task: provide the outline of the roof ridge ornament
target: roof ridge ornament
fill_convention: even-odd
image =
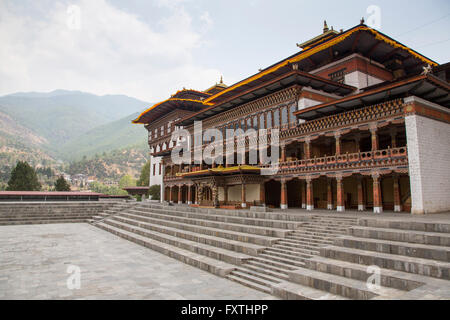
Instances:
[[[423,68],[422,76],[423,75],[427,75],[431,73],[432,71],[432,66],[429,64],[426,66],[421,67]]]
[[[362,26],[365,22],[365,20],[363,16],[360,21],[360,23]]]
[[[329,31],[329,30],[326,20],[324,20],[324,24],[323,33],[325,33]]]

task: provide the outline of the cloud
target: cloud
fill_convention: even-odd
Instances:
[[[156,5],[165,7],[169,13],[155,21],[144,21],[137,16],[114,7],[104,0],[81,0],[70,4],[59,2],[52,3],[44,10],[25,11],[14,2],[0,1],[0,80],[0,94],[22,91],[49,91],[60,88],[86,91],[99,94],[120,93],[154,102],[166,98],[170,94],[182,87],[201,89],[207,88],[219,78],[219,70],[204,67],[195,61],[194,51],[204,46],[206,42],[204,30],[194,28],[193,18],[181,4],[187,0],[156,0]],[[209,28],[212,24],[212,20],[207,12],[196,19]]]

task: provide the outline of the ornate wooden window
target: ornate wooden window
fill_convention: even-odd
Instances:
[[[270,111],[268,112],[267,113],[267,128],[272,128],[272,112]]]
[[[276,109],[274,112],[273,116],[274,120],[274,127],[279,127],[280,125],[280,118],[279,109]]]
[[[259,123],[259,128],[261,129],[265,129],[264,113],[260,115],[259,120],[260,118]]]
[[[291,123],[295,122],[296,118],[296,115],[295,117],[294,113],[297,109],[296,104],[292,104],[289,108],[290,112],[290,121]]]
[[[281,110],[281,124],[284,125],[288,123],[288,118],[287,107],[283,107]]]
[[[344,83],[345,81],[345,73],[346,67],[335,72],[329,74],[329,76],[330,80],[341,83]]]

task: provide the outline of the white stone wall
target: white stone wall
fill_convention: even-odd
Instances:
[[[355,71],[345,75],[345,84],[352,86],[353,86],[359,89],[374,85],[383,82],[383,80],[367,74],[360,71]]]
[[[155,185],[161,185],[162,179],[162,174],[159,174],[159,166],[161,161],[161,157],[155,157],[151,156],[150,161],[150,186]],[[155,163],[155,172],[153,172],[153,166]]]
[[[410,183],[411,187],[412,214],[423,214],[446,211],[450,211],[450,125],[446,123],[438,121],[418,115],[408,115],[405,119],[408,151]]]

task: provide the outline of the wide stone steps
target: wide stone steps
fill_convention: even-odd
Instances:
[[[309,235],[328,237],[336,235],[340,235],[346,233],[346,230],[326,230],[312,227],[308,228],[301,227],[296,230],[296,234]]]
[[[403,295],[405,292],[397,289],[382,287],[382,286],[376,289],[369,288],[366,283],[366,282],[349,278],[348,278],[304,268],[300,268],[289,273],[290,280],[301,285],[307,286],[333,294],[356,300],[366,300],[374,298],[378,296],[385,296],[394,297]]]
[[[101,222],[96,224],[96,226],[104,230],[112,233],[118,236],[161,253],[190,265],[217,275],[224,277],[235,269],[235,266],[222,261],[211,258],[186,250],[158,241],[149,238],[135,233],[131,232]]]
[[[257,274],[262,277],[263,275],[267,275],[273,278],[276,278],[282,280],[288,280],[289,278],[287,274],[287,270],[281,269],[271,266],[265,266],[255,261],[249,260],[251,261],[246,262],[243,266],[239,266],[239,268],[244,268],[250,270],[256,274]]]
[[[296,232],[296,233],[289,234],[285,239],[294,240],[305,241],[309,241],[314,242],[319,241],[324,242],[322,241],[327,241],[332,243],[334,241],[334,237],[330,236],[314,235],[315,234],[305,233],[301,233],[301,234]]]
[[[248,255],[232,251],[189,240],[183,239],[177,237],[150,231],[144,228],[117,222],[110,221],[106,221],[105,224],[143,236],[163,243],[202,255],[232,264],[240,265],[252,257]]]
[[[368,266],[349,262],[330,259],[319,256],[314,256],[306,262],[306,267],[309,269],[362,281],[367,281],[368,278],[373,275],[373,271],[369,272]],[[421,286],[428,279],[424,279],[420,275],[387,269],[380,268],[380,286],[395,288],[401,290],[407,291],[415,289]],[[423,282],[417,281],[421,279],[421,277]],[[436,279],[436,281],[445,281]]]
[[[303,262],[305,259],[309,258],[314,254],[308,253],[300,253],[289,251],[281,250],[277,248],[269,248],[264,251],[265,254],[269,254],[275,256],[288,259],[289,260],[295,260]]]
[[[251,265],[261,268],[267,269],[281,274],[287,274],[288,271],[295,270],[297,267],[290,265],[285,264],[274,261],[271,259],[266,259],[262,257],[257,257],[259,258],[254,258],[246,262],[245,266],[248,267]]]
[[[137,211],[141,213],[149,213],[162,215],[167,216],[182,217],[192,219],[210,220],[212,221],[229,223],[236,224],[241,224],[249,226],[255,226],[278,229],[294,229],[303,224],[303,222],[294,221],[294,222],[282,220],[278,220],[267,218],[263,219],[257,218],[252,218],[226,215],[222,214],[205,213],[197,212],[190,212],[177,210],[161,209],[151,209],[151,211],[147,208],[138,206],[132,210]]]
[[[388,240],[370,239],[347,236],[341,236],[335,240],[334,245],[348,248],[352,248],[369,251],[373,251],[391,254],[428,259],[450,262],[450,247],[416,244]]]
[[[355,226],[349,229],[349,234],[358,237],[379,239],[384,240],[399,241],[403,242],[423,244],[441,246],[450,246],[450,234],[435,232],[430,232],[410,230],[391,229],[385,228],[378,228],[358,226]]]
[[[284,275],[280,277],[278,274],[272,275],[269,273],[256,271],[253,267],[253,269],[249,268],[246,266],[239,266],[230,274],[237,274],[235,273],[244,274],[253,277],[254,277],[256,282],[258,281],[258,278],[263,280],[264,282],[259,284],[264,284],[268,282],[273,283],[278,283],[282,281],[286,278]]]
[[[163,226],[164,227],[174,228],[187,231],[219,237],[232,240],[251,243],[263,246],[270,246],[280,238],[276,238],[265,236],[256,235],[247,233],[239,232],[228,230],[223,230],[215,228],[199,226],[195,225],[169,221],[162,219],[147,218],[147,217],[128,214],[120,214],[112,217],[112,219],[126,218],[148,223],[150,225],[154,226],[155,229],[157,225],[161,230]]]
[[[262,212],[247,210],[236,210],[216,209],[196,208],[184,206],[176,205],[170,206],[153,204],[140,204],[139,207],[149,211],[160,210],[196,213],[212,215],[219,215],[232,217],[249,218],[253,219],[274,220],[290,222],[303,222],[309,219],[308,218],[300,215],[295,215],[283,213],[271,212]]]
[[[311,220],[315,222],[323,222],[335,224],[341,223],[352,224],[357,224],[359,218],[348,217],[330,216],[325,216],[319,215],[321,216],[316,215],[312,217]]]
[[[301,238],[292,238],[286,237],[278,242],[277,244],[282,244],[286,246],[290,246],[295,247],[302,248],[305,246],[311,246],[313,247],[326,245],[331,244],[333,244],[333,240],[324,240]]]
[[[325,224],[313,222],[306,222],[301,225],[302,228],[316,228],[314,229],[329,231],[329,230],[334,231],[336,230],[337,231],[345,232],[351,225],[343,225],[329,224]]]
[[[288,254],[295,255],[301,254],[312,255],[316,255],[320,253],[317,247],[305,248],[298,248],[285,246],[278,244],[276,244],[269,248],[271,250],[275,250],[279,252],[284,252]]]
[[[228,279],[241,284],[250,288],[254,289],[270,294],[271,292],[271,282],[265,281],[263,279],[242,273],[241,273],[234,271],[231,274],[227,275],[227,279]]]
[[[368,251],[351,248],[347,248],[335,246],[329,246],[320,248],[321,256],[334,259],[367,265],[376,265],[382,268],[395,270],[413,273],[426,276],[445,279],[449,279],[450,264],[445,262],[437,261],[426,259],[376,252],[372,251]]]
[[[422,231],[427,232],[450,233],[450,223],[441,221],[437,222],[429,221],[417,221],[419,220],[412,221],[409,219],[399,220],[385,219],[361,218],[358,224],[361,226],[377,228],[382,228],[406,230]]]
[[[282,258],[265,252],[260,254],[251,261],[254,261],[263,262],[270,265],[277,267],[281,267],[285,269],[290,270],[294,269],[298,267],[304,266],[304,262],[296,260],[293,260],[285,258]]]
[[[350,299],[340,296],[331,294],[321,290],[315,289],[311,287],[298,284],[286,281],[276,284],[272,285],[272,294],[285,300],[348,300]]]
[[[271,289],[272,285],[279,283],[283,280],[270,276],[264,273],[259,273],[247,268],[239,267],[230,273],[227,277],[229,279],[235,281],[244,285],[267,293],[271,293]]]
[[[81,219],[50,219],[42,220],[34,219],[26,220],[10,221],[6,221],[0,222],[0,225],[6,226],[9,225],[20,225],[41,224],[50,224],[71,223],[84,223],[88,221],[88,219],[83,219],[79,218]]]
[[[263,251],[266,247],[231,239],[227,239],[219,236],[213,233],[209,235],[180,229],[152,224],[118,216],[115,216],[109,219],[103,220],[104,223],[118,223],[126,225],[126,224],[145,229],[150,232],[152,231],[181,239],[202,243],[219,248],[242,253],[254,256]]]
[[[295,253],[304,253],[308,251],[309,252],[316,254],[318,254],[319,249],[320,245],[288,245],[291,243],[286,243],[282,241],[279,241],[278,243],[272,246],[272,248],[276,248],[284,251],[288,251],[294,254]]]
[[[195,225],[233,231],[242,232],[266,236],[275,237],[284,237],[291,231],[289,230],[276,228],[255,226],[226,222],[222,222],[182,217],[170,215],[165,215],[157,213],[149,212],[144,212],[133,209],[128,211],[130,215],[132,214],[149,218],[169,221]]]

